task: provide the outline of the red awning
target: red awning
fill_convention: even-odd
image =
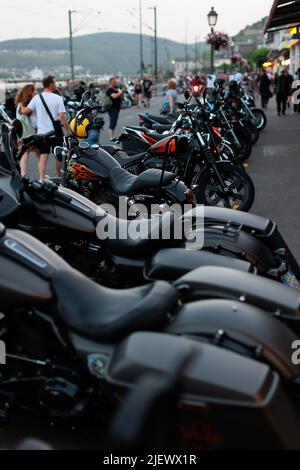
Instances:
[[[274,2],[268,19],[265,28],[265,33],[269,31],[276,30],[285,29],[296,26],[300,25],[300,0],[274,0]]]

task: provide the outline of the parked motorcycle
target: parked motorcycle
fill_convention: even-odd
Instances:
[[[180,289],[163,282],[159,282],[133,289],[116,291],[98,286],[71,268],[57,255],[27,234],[0,226],[0,256],[2,269],[0,275],[1,309],[3,313],[1,318],[0,339],[6,343],[6,364],[0,378],[0,417],[2,426],[7,424],[14,409],[42,415],[53,423],[84,426],[85,422],[100,422],[116,406],[127,390],[135,387],[139,377],[148,372],[156,372],[163,376],[173,369],[175,359],[189,353],[193,358],[190,366],[183,369],[179,414],[186,432],[181,435],[183,446],[188,447],[221,448],[265,445],[276,448],[297,448],[299,423],[297,388],[300,369],[290,361],[290,346],[297,337],[290,329],[269,314],[245,304],[233,301],[195,302],[180,307]],[[281,294],[280,302],[299,320],[300,295],[292,296],[296,291],[280,286]],[[193,433],[187,431],[203,429],[203,421],[216,438],[207,441],[207,432]],[[207,332],[215,330],[214,344],[209,344],[203,336],[206,324]],[[255,429],[264,429],[258,440],[250,438],[252,422]],[[237,418],[243,425],[243,432],[236,426]],[[220,320],[227,330],[217,328]],[[265,292],[266,299],[274,293]],[[253,419],[248,422],[249,410]]]
[[[176,141],[176,136],[172,135],[164,138],[155,134],[148,133],[143,129],[133,129],[131,136],[131,144],[135,140],[141,142],[141,145],[149,145],[150,141],[155,142],[146,152],[128,157],[124,152],[120,152],[117,146],[104,146],[122,166],[132,172],[137,174],[147,168],[159,168],[173,172],[189,186],[195,186],[195,195],[197,203],[209,206],[221,206],[246,211],[250,210],[254,201],[255,193],[253,182],[240,166],[229,163],[235,162],[234,155],[225,151],[225,145],[222,150],[221,143],[222,139],[217,129],[208,125],[205,119],[206,111],[202,109],[196,112],[189,110],[188,103],[180,105],[185,111],[177,120],[171,129],[170,134],[185,132],[186,141],[182,140],[183,144],[182,151],[169,156],[166,150],[171,143]],[[165,155],[165,159],[159,155]]]

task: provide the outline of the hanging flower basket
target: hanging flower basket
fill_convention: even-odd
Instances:
[[[227,49],[229,45],[230,40],[229,36],[225,33],[219,32],[215,32],[211,33],[206,37],[206,41],[208,45],[213,45],[215,50],[217,51],[221,49]]]
[[[236,54],[232,56],[231,59],[232,64],[241,65],[245,64],[247,62],[245,58],[240,54]]]

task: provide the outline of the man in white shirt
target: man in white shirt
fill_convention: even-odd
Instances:
[[[238,71],[235,73],[234,80],[239,83],[242,82],[243,78],[243,76],[241,72]]]
[[[65,130],[69,133],[69,128],[67,120],[65,107],[62,97],[55,93],[57,91],[57,87],[55,77],[51,76],[48,76],[43,79],[44,92],[40,95],[36,95],[30,102],[27,107],[21,107],[21,114],[29,115],[33,112],[35,112],[37,124],[37,134],[46,134],[50,132],[54,132],[54,127],[53,122],[40,96],[42,96],[54,121],[60,121]],[[46,169],[49,154],[51,150],[51,144],[47,144],[40,148],[39,173],[39,179],[45,179]],[[57,176],[61,176],[61,163],[57,159],[56,164],[56,168]],[[61,145],[62,142],[55,141],[55,145]]]

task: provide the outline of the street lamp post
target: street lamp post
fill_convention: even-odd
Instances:
[[[158,78],[158,54],[157,35],[157,7],[155,6],[153,7],[149,7],[149,9],[153,10],[154,14],[154,74],[156,81]]]
[[[73,41],[73,37],[72,18],[72,14],[77,12],[74,10],[70,10],[68,11],[69,21],[69,40],[70,58],[71,78],[74,82],[75,77],[74,64],[74,60]]]
[[[214,9],[214,7],[212,7],[210,12],[209,12],[207,16],[208,18],[208,22],[209,26],[211,29],[211,33],[214,33],[214,27],[216,26],[218,18],[218,14],[217,13]],[[214,44],[211,44],[211,73],[214,74]]]
[[[139,0],[139,13],[140,31],[140,62],[141,76],[143,79],[144,72],[144,68],[143,49],[143,40],[142,21],[142,2],[143,1]]]

